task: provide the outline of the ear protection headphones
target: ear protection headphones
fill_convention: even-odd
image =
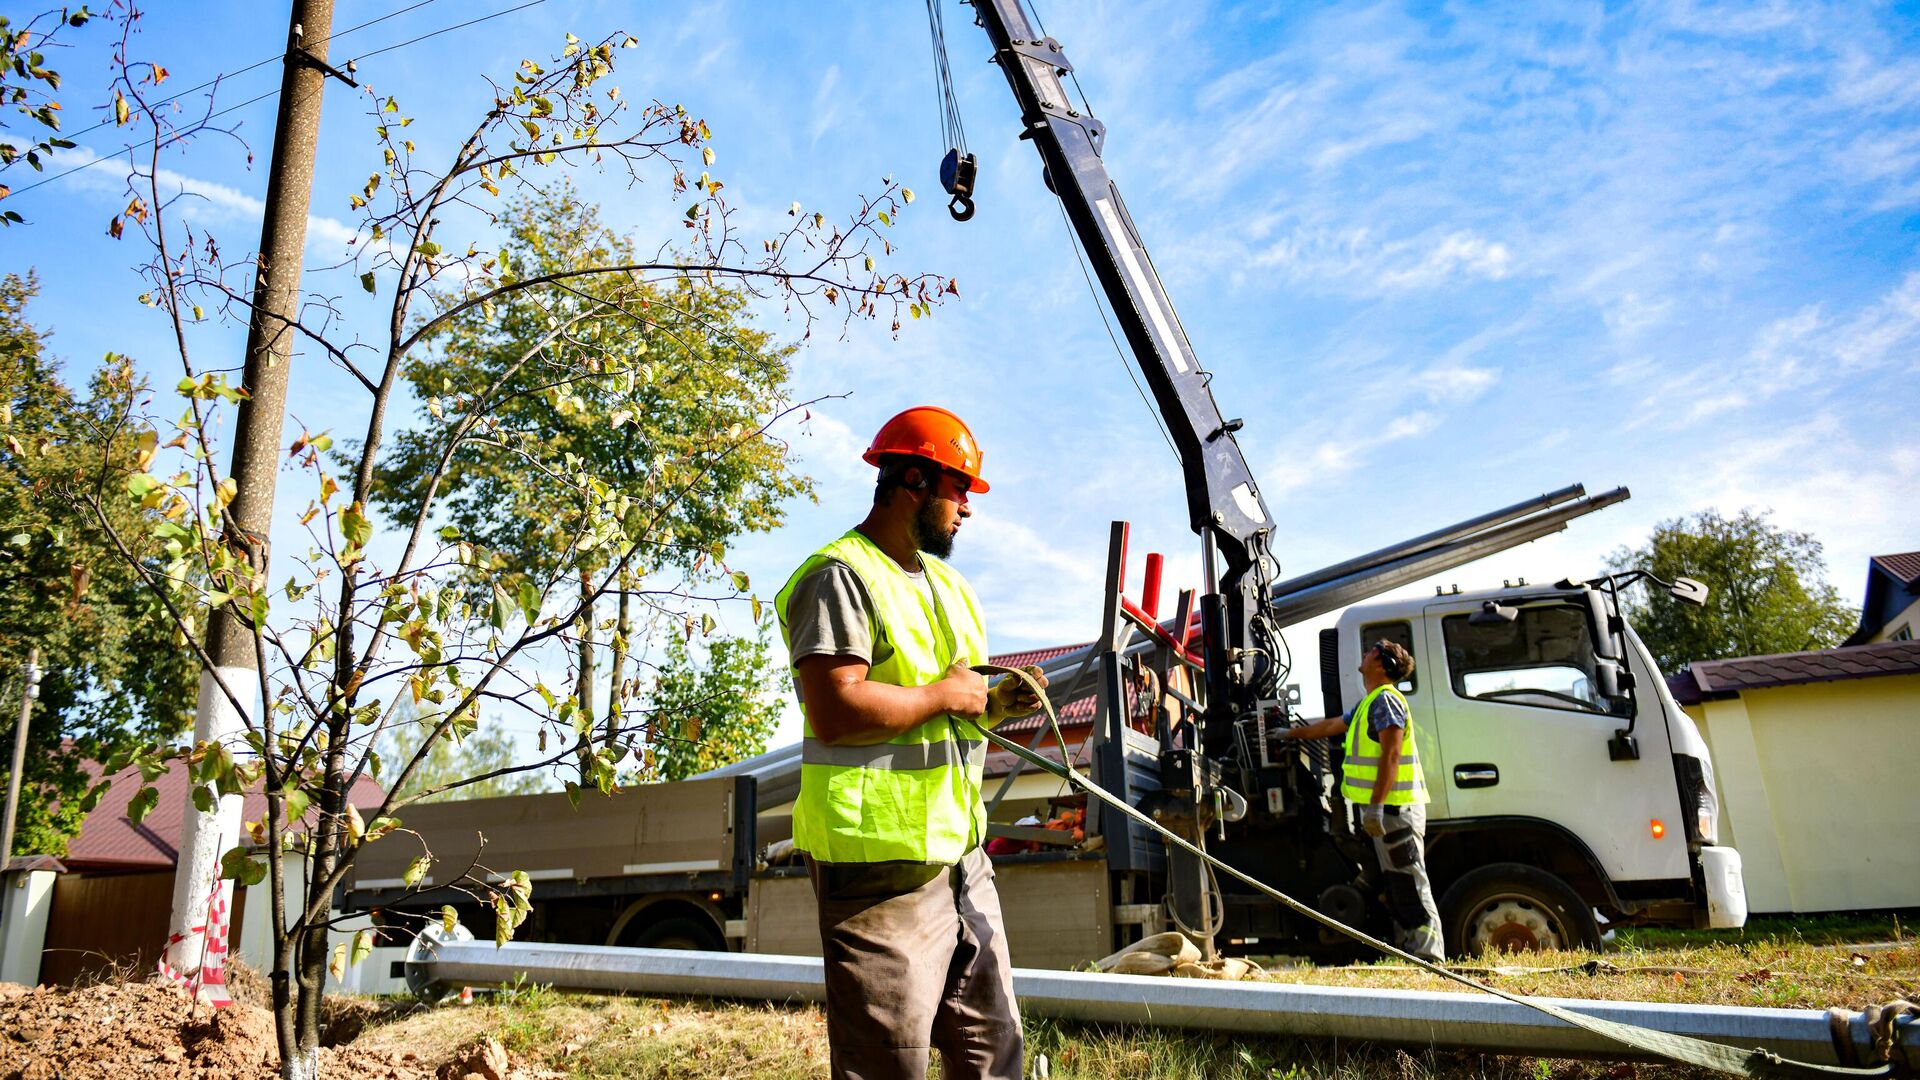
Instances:
[[[1373,648],[1377,654],[1383,670],[1388,677],[1397,681],[1405,676],[1401,668],[1401,663],[1397,656],[1388,650],[1389,642],[1383,639],[1376,642]]]

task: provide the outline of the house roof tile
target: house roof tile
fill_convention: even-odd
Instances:
[[[1902,583],[1911,591],[1920,589],[1920,551],[1873,556],[1870,561],[1879,566]]]
[[[1686,672],[1668,678],[1668,685],[1676,700],[1692,705],[1708,698],[1734,695],[1743,691],[1790,685],[1896,675],[1920,674],[1920,640],[1847,646],[1817,651],[1693,662]]]
[[[157,803],[137,826],[127,816],[127,807],[141,786],[138,768],[131,767],[118,773],[94,810],[88,815],[79,834],[70,841],[68,853],[62,862],[73,871],[124,871],[169,869],[176,865],[185,809],[188,804],[190,787],[185,768],[173,767],[156,779],[153,786],[160,792]],[[355,782],[349,797],[354,806],[369,810],[377,808],[385,793],[380,785],[364,775]],[[257,820],[265,814],[265,794],[257,790],[246,794],[242,820]],[[90,774],[97,778],[101,769],[96,762],[85,763]]]

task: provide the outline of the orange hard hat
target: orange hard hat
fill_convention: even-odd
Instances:
[[[952,412],[936,406],[916,406],[899,413],[884,424],[863,456],[865,463],[878,466],[887,455],[909,455],[925,458],[970,478],[970,492],[987,492],[990,486],[979,473],[983,455],[966,424]]]

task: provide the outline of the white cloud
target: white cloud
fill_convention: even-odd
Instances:
[[[1444,237],[1414,265],[1385,271],[1380,280],[1382,285],[1399,288],[1430,287],[1453,277],[1475,277],[1497,281],[1506,276],[1512,261],[1511,253],[1505,244],[1494,242],[1467,232],[1455,232]]]
[[[1493,387],[1499,378],[1499,373],[1492,368],[1455,365],[1431,368],[1417,376],[1417,380],[1431,401],[1442,404],[1455,405],[1468,403],[1480,397]]]
[[[816,143],[836,126],[841,116],[840,97],[836,92],[840,78],[840,69],[838,63],[829,66],[820,81],[813,98],[811,111],[813,118],[810,130],[811,140]]]
[[[170,203],[168,212],[191,224],[202,225],[257,221],[264,215],[265,201],[228,185],[190,176],[162,167],[154,175],[162,202]],[[64,184],[114,200],[129,195],[128,182],[135,176],[128,163],[116,158],[103,158],[84,146],[59,152],[50,163],[57,170],[80,167],[64,180]],[[355,227],[327,216],[309,215],[306,246],[319,257],[334,260],[350,254],[359,232]],[[150,197],[141,179],[142,189],[134,192],[144,199]]]

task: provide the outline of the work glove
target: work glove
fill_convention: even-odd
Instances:
[[[1361,824],[1363,829],[1370,837],[1379,838],[1384,836],[1386,829],[1384,804],[1369,803],[1361,806]]]

